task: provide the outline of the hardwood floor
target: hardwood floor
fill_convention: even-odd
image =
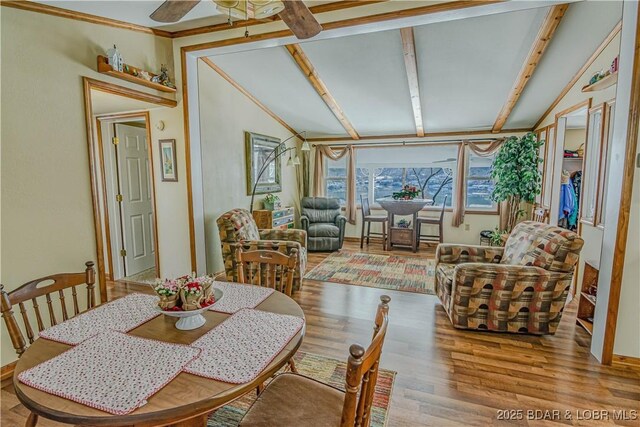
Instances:
[[[308,281],[294,297],[306,312],[307,332],[301,350],[346,360],[349,345],[356,342],[366,345],[370,340],[376,304],[383,293],[391,296],[390,323],[381,363],[381,367],[397,371],[390,407],[388,426],[445,426],[530,425],[541,426],[560,425],[640,425],[640,369],[637,365],[615,364],[610,367],[601,366],[589,353],[590,336],[575,324],[576,308],[575,301],[569,304],[556,335],[542,337],[460,331],[453,328],[435,296],[354,286]],[[10,382],[2,382],[2,426],[23,426],[28,413],[15,397]],[[112,283],[109,288],[110,297],[148,288],[132,284]],[[405,250],[393,250],[397,255],[433,257],[433,249],[422,248],[417,255]],[[326,253],[310,253],[308,271],[327,257]],[[345,244],[345,250],[359,251],[359,244],[350,241]],[[372,242],[370,252],[383,253],[380,244]],[[62,425],[41,419],[38,426],[57,426]],[[507,419],[499,420],[500,411],[506,411]],[[614,420],[615,415],[632,418],[636,419]]]

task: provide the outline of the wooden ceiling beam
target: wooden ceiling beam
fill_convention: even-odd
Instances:
[[[243,87],[234,80],[225,72],[208,58],[205,57],[201,60],[216,72],[223,78],[265,112],[280,124],[293,134],[298,134],[298,132],[290,126],[282,119],[265,105],[256,98]]]
[[[307,79],[345,129],[354,141],[361,138],[335,99],[331,94],[304,52],[298,44],[285,45],[285,47],[299,67]]]
[[[539,119],[534,126],[534,130],[538,128],[545,118],[549,115],[562,99],[577,82],[580,78],[587,70],[595,60],[610,43],[621,30],[622,23],[620,20],[599,46],[576,73],[559,94],[556,98]]]
[[[411,26],[400,30],[402,40],[403,54],[411,101],[413,111],[417,137],[424,137],[424,131],[423,120],[421,108],[421,102],[418,78],[415,43],[413,29]]]
[[[509,93],[506,101],[498,115],[492,129],[494,133],[500,132],[524,90],[524,89],[534,72],[560,23],[568,7],[568,4],[559,4],[551,7],[544,20],[516,80]]]

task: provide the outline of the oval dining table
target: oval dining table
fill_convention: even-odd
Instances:
[[[18,374],[58,355],[72,346],[45,339],[37,339],[23,354],[18,361],[14,372],[13,381],[17,397],[32,412],[42,417],[65,423],[76,425],[105,426],[133,426],[137,427],[160,426],[185,427],[206,426],[209,413],[255,389],[283,367],[295,353],[301,344],[305,331],[304,326],[289,342],[285,347],[253,381],[242,384],[230,384],[182,372],[166,386],[149,398],[147,404],[126,415],[113,415],[36,389],[19,382],[17,378]],[[197,329],[189,331],[181,331],[175,328],[176,318],[160,315],[132,330],[127,334],[178,344],[190,344],[230,316],[229,314],[207,311],[203,315],[206,319],[206,324]],[[304,318],[303,310],[294,300],[282,293],[275,291],[255,308],[274,313],[291,315]],[[144,359],[136,363],[148,363]]]

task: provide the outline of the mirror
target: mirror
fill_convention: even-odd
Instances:
[[[246,165],[247,187],[247,194],[251,195],[255,183],[266,162],[268,162],[266,169],[259,178],[258,184],[256,188],[255,194],[262,194],[278,192],[282,191],[281,180],[281,161],[273,161],[278,152],[274,153],[280,144],[280,139],[249,132],[245,132],[245,145]]]

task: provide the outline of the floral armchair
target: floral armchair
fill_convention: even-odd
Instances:
[[[439,244],[436,253],[436,292],[455,328],[534,334],[539,335],[554,334],[559,324],[572,281],[575,266],[584,242],[576,233],[558,227],[531,221],[526,221],[517,225],[509,237],[504,248],[447,244]]]
[[[244,250],[274,250],[289,255],[297,249],[298,263],[294,275],[293,291],[300,289],[301,281],[305,271],[307,254],[306,250],[307,238],[305,230],[283,229],[271,229],[259,230],[251,214],[245,209],[233,209],[220,216],[217,221],[221,243],[226,276],[227,280],[238,282],[236,266],[236,251],[240,247]]]

